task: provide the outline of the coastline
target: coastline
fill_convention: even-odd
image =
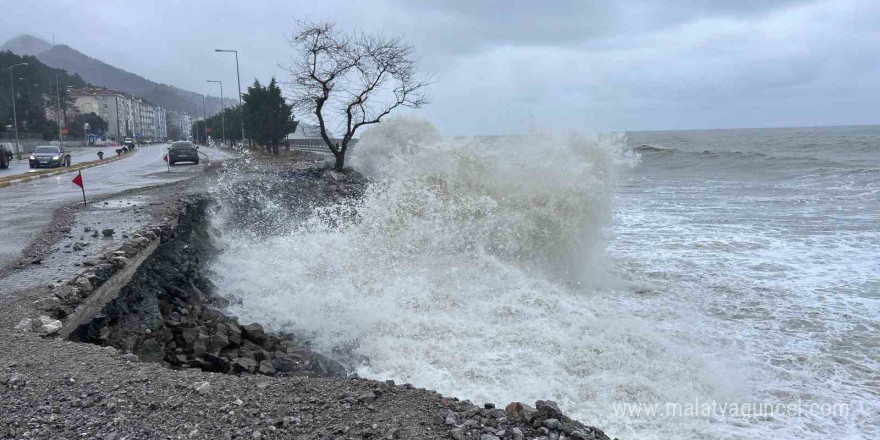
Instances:
[[[150,289],[131,288],[139,282],[142,287],[158,280],[156,265],[174,258],[178,267],[201,268],[206,248],[188,247],[197,224],[205,218],[206,199],[179,185],[174,191],[149,189],[142,192],[164,193],[163,207],[156,204],[152,212],[165,211],[165,225],[150,224],[159,244],[136,270],[120,297],[108,304],[98,318],[126,323],[125,331],[104,332],[104,337],[91,340],[111,347],[80,343],[13,330],[21,317],[39,314],[34,304],[63,289],[40,287],[3,297],[5,314],[0,315],[0,336],[10,343],[0,356],[3,422],[0,434],[13,439],[27,435],[66,438],[83,432],[106,438],[154,438],[160,436],[198,438],[478,438],[482,440],[533,438],[606,439],[603,432],[568,418],[553,401],[538,401],[534,406],[514,402],[501,409],[489,404],[481,407],[407,384],[368,380],[325,369],[283,372],[258,369],[267,359],[261,359],[254,370],[240,367],[220,368],[211,360],[229,345],[231,319],[222,315],[223,299],[212,296],[211,288],[197,281],[199,275],[189,271],[184,279],[194,278],[193,288],[202,295],[184,295],[166,300],[197,319],[174,327],[163,319],[165,350],[184,340],[192,344],[178,348],[186,361],[175,364],[155,355],[157,336],[145,321],[125,319],[125,312],[112,316],[105,312],[122,310],[121,304],[155,304],[158,311],[161,302],[142,294]],[[346,176],[314,169],[295,173],[314,180],[310,189],[314,194],[327,195],[356,193],[345,186]],[[248,324],[239,347],[247,349],[241,358],[260,357],[245,345],[271,340],[277,347],[288,335],[270,335]],[[227,345],[208,352],[219,343],[217,324],[224,324]],[[299,351],[300,359],[320,359],[319,354]],[[105,325],[81,330],[100,336]],[[182,296],[198,299],[181,304]],[[289,173],[283,166],[271,172]],[[278,354],[267,361],[274,366]],[[115,253],[109,252],[106,261],[111,261]],[[250,360],[237,363],[251,366]],[[203,353],[198,340],[205,344]]]

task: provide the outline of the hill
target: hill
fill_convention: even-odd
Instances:
[[[45,41],[34,36],[25,34],[13,38],[0,47],[0,52],[5,51],[9,51],[19,55],[36,55],[50,49],[52,45]]]
[[[3,47],[19,54],[32,54],[48,66],[63,69],[80,77],[91,84],[125,92],[145,99],[169,110],[193,113],[194,105],[198,114],[202,114],[202,95],[165,84],[157,83],[141,76],[118,68],[86,55],[66,45],[52,45],[36,37],[28,35],[20,35],[7,42]],[[208,96],[206,104],[208,114],[218,113],[221,107],[220,98]],[[226,106],[237,105],[237,100],[226,99]]]
[[[17,117],[22,130],[27,132],[42,133],[46,132],[51,134],[57,129],[57,125],[53,127],[48,126],[43,108],[42,95],[60,93],[62,104],[66,106],[67,94],[65,86],[84,87],[87,83],[77,75],[71,75],[61,69],[55,69],[47,66],[34,56],[27,55],[23,56],[7,51],[0,51],[0,71],[8,75],[8,67],[16,64],[25,63],[29,65],[15,68],[14,75],[16,79],[15,84]],[[13,118],[12,109],[10,84],[8,80],[0,80],[0,132],[7,130],[7,126],[11,127]],[[49,105],[53,108],[57,101],[50,101]],[[61,87],[55,88],[56,77]]]

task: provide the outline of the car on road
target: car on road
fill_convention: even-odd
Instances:
[[[135,141],[131,138],[125,138],[123,144],[124,147],[128,147],[130,149],[134,149],[135,145]]]
[[[11,151],[4,145],[0,144],[0,169],[4,169],[8,168],[11,162],[13,156]]]
[[[199,164],[198,148],[191,142],[187,141],[179,141],[171,144],[168,151],[168,155],[169,165],[174,165],[180,162],[192,162],[195,164]]]
[[[55,146],[37,146],[33,153],[29,157],[29,162],[30,168],[37,168],[45,166],[50,167],[56,167],[71,166],[71,155],[65,152],[63,147]]]

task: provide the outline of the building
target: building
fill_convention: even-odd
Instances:
[[[119,141],[126,137],[138,138],[142,140],[163,140],[168,137],[167,126],[167,111],[163,108],[155,105],[141,98],[132,96],[128,94],[102,88],[93,87],[84,89],[70,89],[69,93],[74,100],[74,106],[79,113],[95,113],[108,122],[107,138]]]
[[[129,119],[130,115],[126,107],[127,96],[121,93],[101,88],[89,88],[85,89],[70,89],[69,94],[73,98],[76,109],[82,114],[95,113],[108,123],[108,128],[106,134],[107,139],[119,140],[127,135],[131,123]]]

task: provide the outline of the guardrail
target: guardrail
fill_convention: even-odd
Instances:
[[[303,138],[299,139],[290,139],[286,140],[288,149],[293,148],[317,151],[329,151],[329,150],[323,139],[317,138]],[[357,142],[357,139],[352,139],[349,144],[349,150],[356,146]],[[331,141],[335,143],[341,140],[338,139],[331,139]]]

